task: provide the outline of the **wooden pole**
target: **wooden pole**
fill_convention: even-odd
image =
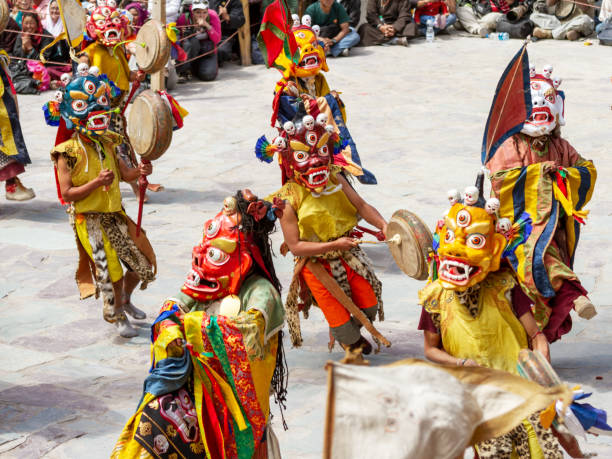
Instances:
[[[248,0],[241,0],[245,22],[241,28],[240,26],[238,33],[241,61],[242,66],[248,66],[252,64],[251,55],[251,40],[250,25],[249,2]]]
[[[166,20],[166,0],[150,0],[152,3],[152,18],[158,20],[165,28]],[[151,75],[151,89],[155,91],[165,90],[165,68],[158,72]]]

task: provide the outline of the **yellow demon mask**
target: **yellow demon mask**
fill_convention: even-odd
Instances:
[[[323,47],[319,44],[315,32],[309,27],[304,25],[300,25],[293,28],[292,31],[299,49],[299,63],[294,65],[284,53],[280,53],[274,65],[282,71],[284,79],[288,79],[292,77],[305,78],[316,76],[321,70],[326,72],[329,70],[326,61],[325,53]]]
[[[497,271],[500,266],[500,262],[506,243],[506,238],[496,231],[495,214],[489,212],[483,208],[457,202],[453,204],[447,215],[439,222],[436,232],[439,239],[439,245],[437,249],[438,277],[445,288],[456,290],[464,290],[484,280],[489,272]]]

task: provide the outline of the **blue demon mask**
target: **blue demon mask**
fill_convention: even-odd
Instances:
[[[66,85],[59,106],[60,115],[65,120],[67,128],[76,130],[88,136],[100,136],[108,130],[110,122],[110,88],[106,81],[95,76],[89,75],[75,78]]]

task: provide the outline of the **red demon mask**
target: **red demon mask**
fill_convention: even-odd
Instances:
[[[101,6],[94,9],[89,18],[86,25],[87,34],[93,39],[97,40],[105,46],[110,47],[114,46],[124,40],[124,36],[127,34],[128,19],[115,8],[108,6]]]
[[[235,211],[235,198],[226,198],[223,210],[214,218],[205,223],[203,242],[193,248],[192,257],[192,268],[182,288],[183,292],[200,301],[208,301],[222,298],[239,292],[242,282],[253,266],[253,254],[257,260],[261,257],[257,246],[251,242],[249,237],[240,231],[240,215]]]
[[[338,137],[332,130],[328,130],[322,122],[315,122],[312,116],[306,114],[301,124],[286,126],[285,131],[287,138],[286,144],[280,146],[285,148],[281,150],[282,159],[281,163],[285,177],[289,179],[293,178],[295,181],[313,191],[318,192],[322,191],[328,183],[334,149],[334,145]]]

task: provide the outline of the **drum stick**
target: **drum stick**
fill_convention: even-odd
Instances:
[[[360,244],[364,243],[371,244],[386,244],[384,243],[391,244],[397,244],[401,243],[401,238],[398,233],[390,239],[382,241],[376,241],[358,240],[357,242]]]

